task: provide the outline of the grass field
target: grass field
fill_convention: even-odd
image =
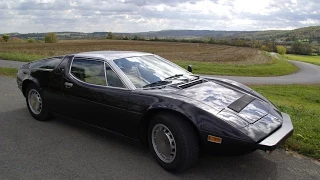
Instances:
[[[299,55],[287,54],[281,57],[284,57],[282,58],[293,60],[301,61],[310,63],[318,65],[320,65],[320,56],[315,56]]]
[[[297,67],[283,60],[279,59],[275,59],[265,64],[254,64],[244,65],[224,64],[218,63],[186,61],[174,61],[174,62],[182,67],[186,67],[191,64],[192,66],[193,64],[193,73],[199,74],[224,75],[230,75],[239,76],[237,75],[246,76],[275,76],[284,75],[296,72],[298,70]]]
[[[221,45],[191,43],[163,42],[133,41],[103,40],[65,40],[54,44],[42,43],[0,43],[0,59],[24,61],[30,61],[56,55],[62,55],[80,52],[104,50],[115,50],[138,51],[153,53],[157,54],[167,59],[172,61],[185,68],[192,63],[195,73],[206,74],[231,75],[256,76],[275,76],[293,73],[297,71],[296,67],[282,60],[274,60],[264,52],[258,50],[253,48],[238,47]]]
[[[288,113],[291,117],[293,122],[294,128],[294,133],[292,137],[286,142],[286,146],[290,149],[298,152],[304,155],[315,158],[320,160],[320,98],[319,94],[320,90],[320,85],[265,85],[263,86],[250,86],[254,89],[269,99],[274,103],[284,112]]]
[[[0,75],[6,76],[10,76],[15,77],[18,71],[16,68],[8,68],[0,67]]]

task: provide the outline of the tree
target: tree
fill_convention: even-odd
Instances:
[[[8,42],[10,38],[10,36],[6,34],[4,34],[3,36],[2,34],[2,39],[6,42]]]
[[[52,32],[50,33],[48,33],[45,37],[45,43],[54,43],[58,42],[58,38],[56,34]]]
[[[303,43],[300,41],[295,41],[292,45],[292,52],[296,54],[306,55],[310,55],[312,52],[312,46],[309,44]]]
[[[302,46],[302,42],[298,41],[295,41],[292,45],[292,49],[293,53],[300,54],[300,53]]]
[[[266,46],[268,50],[265,51],[274,52],[276,50],[275,43],[275,42],[274,38],[270,39],[267,39],[263,41],[263,45]]]
[[[132,39],[133,40],[139,40],[139,36],[135,35],[134,36]]]
[[[286,52],[286,48],[284,46],[278,45],[277,47],[276,45],[277,52],[282,55],[284,55]]]
[[[115,37],[112,32],[108,32],[106,39],[114,39]]]

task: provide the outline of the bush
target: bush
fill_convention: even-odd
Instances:
[[[44,43],[44,41],[42,40],[37,40],[34,42],[39,43]]]
[[[23,39],[15,37],[12,37],[12,39],[11,37],[9,41],[13,43],[23,43],[26,41]]]
[[[286,54],[286,48],[284,46],[278,45],[277,47],[276,45],[277,52],[282,55]]]
[[[216,44],[216,43],[215,39],[211,37],[208,41],[208,44]]]
[[[6,42],[8,42],[10,38],[10,36],[5,34],[3,36],[2,34],[2,39]]]
[[[130,40],[130,37],[126,36],[122,36],[122,40]]]
[[[32,38],[28,38],[27,41],[29,43],[35,43],[35,39]]]
[[[137,35],[133,35],[135,36],[131,39],[134,40],[145,40],[145,38]]]
[[[270,52],[269,46],[268,48],[266,45],[263,45],[259,48],[264,51]]]
[[[54,43],[58,42],[58,38],[56,34],[52,32],[50,33],[48,33],[45,37],[45,43]]]

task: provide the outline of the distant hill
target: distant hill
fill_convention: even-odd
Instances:
[[[279,41],[296,41],[294,40],[311,41],[309,42],[315,41],[320,42],[320,26],[312,26],[291,30],[279,30],[257,31],[226,31],[204,30],[166,30],[145,32],[133,33],[121,33],[113,32],[114,35],[119,36],[126,36],[130,37],[137,36],[143,37],[147,39],[156,37],[159,38],[165,38],[188,39],[206,38],[225,39],[225,38],[230,39],[238,38],[245,39],[268,40],[275,39]],[[60,39],[80,39],[103,38],[107,36],[107,32],[95,32],[91,33],[73,32],[56,32]],[[25,34],[13,33],[9,33],[10,36],[15,37],[26,39],[28,38],[43,39],[46,33],[31,33]]]
[[[164,30],[160,31],[152,31],[148,32],[132,33],[114,33],[116,34],[127,35],[131,35],[133,34],[138,35],[144,37],[154,37],[156,36],[160,38],[192,38],[207,37],[222,38],[227,36],[231,36],[236,34],[244,32],[245,31],[224,31],[206,30]],[[253,32],[255,31],[251,31],[249,32]]]
[[[266,31],[246,32],[242,32],[237,34],[231,35],[231,37],[244,38],[254,38],[258,40],[273,39],[271,38],[278,39],[289,41],[299,40],[310,39],[320,41],[320,26],[309,26],[311,27],[307,27],[291,30],[276,30]]]
[[[203,30],[168,30],[156,31],[136,33],[135,34],[140,36],[147,37],[153,37],[157,36],[159,38],[192,38],[211,37],[219,39],[224,38],[234,38],[255,39],[259,40],[274,39],[279,39],[285,41],[290,41],[308,39],[316,40],[320,42],[320,26],[312,26],[291,30],[280,30],[258,31],[225,31]],[[126,35],[131,35],[131,33],[127,33]]]

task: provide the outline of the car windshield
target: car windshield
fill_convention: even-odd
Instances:
[[[114,60],[114,62],[124,73],[133,84],[138,88],[148,87],[168,84],[173,83],[177,83],[183,81],[188,81],[195,78],[192,74],[180,67],[158,56],[152,55],[143,56],[131,57],[119,59]]]

